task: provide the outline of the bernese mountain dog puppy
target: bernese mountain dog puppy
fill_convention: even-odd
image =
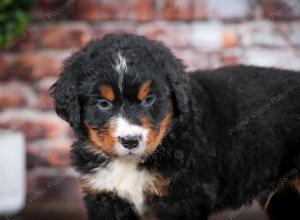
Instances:
[[[298,179],[300,166],[300,73],[286,70],[248,66],[235,66],[206,71],[198,71],[187,73],[183,64],[162,43],[131,34],[109,34],[101,40],[93,41],[71,56],[65,63],[62,73],[52,89],[57,114],[67,121],[74,130],[76,140],[72,147],[72,156],[73,165],[79,173],[89,220],[112,219],[133,220],[150,213],[163,220],[201,219],[206,220],[211,214],[227,209],[236,209],[259,199],[266,206],[266,210],[275,210],[270,207],[274,202],[280,210],[279,202],[292,198],[290,207],[300,210],[299,199],[300,184]]]

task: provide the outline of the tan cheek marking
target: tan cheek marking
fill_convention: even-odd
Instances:
[[[151,124],[146,118],[142,118],[142,124],[145,128],[149,129],[149,131],[147,139],[147,150],[149,153],[154,152],[157,146],[158,146],[165,135],[171,121],[173,114],[173,108],[170,104],[169,111],[166,116],[159,125],[159,129],[154,128]]]
[[[101,95],[102,96],[106,99],[110,101],[114,101],[115,99],[115,95],[112,88],[110,87],[112,86],[104,85],[100,85],[99,87],[99,91]]]
[[[97,130],[93,129],[90,125],[86,123],[86,127],[89,134],[90,140],[91,145],[96,149],[98,150],[102,150],[104,152],[108,154],[114,154],[114,146],[116,143],[116,141],[113,134],[114,134],[115,129],[111,122],[109,124],[103,128],[99,130]]]
[[[147,81],[140,87],[137,97],[139,101],[143,101],[150,91],[151,81],[149,80]]]

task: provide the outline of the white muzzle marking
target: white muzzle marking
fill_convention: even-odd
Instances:
[[[115,121],[116,130],[115,131],[115,137],[117,141],[120,137],[135,136],[140,136],[141,138],[139,144],[136,148],[132,149],[125,148],[121,143],[117,142],[115,145],[115,149],[117,153],[121,156],[127,155],[130,154],[138,155],[140,156],[144,154],[146,147],[147,140],[147,136],[149,131],[143,127],[138,125],[131,124],[129,121],[122,117],[118,117]]]

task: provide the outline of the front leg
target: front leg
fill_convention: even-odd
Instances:
[[[133,210],[133,207],[127,202],[122,199],[116,195],[112,193],[99,193],[97,194],[87,194],[84,199],[85,200],[85,204],[88,212],[88,219],[91,220],[134,220],[139,219]]]
[[[161,220],[170,220],[168,219],[177,220],[183,220],[181,219],[190,220],[208,220],[208,216],[209,212],[208,209],[200,204],[199,199],[195,198],[159,198],[157,197],[152,200],[152,207],[157,217]]]

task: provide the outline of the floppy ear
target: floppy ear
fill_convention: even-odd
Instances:
[[[54,99],[55,110],[58,115],[69,123],[71,127],[75,128],[79,127],[80,123],[80,114],[81,114],[79,101],[78,94],[78,89],[79,77],[81,73],[82,69],[82,63],[78,56],[80,54],[76,54],[70,58],[66,61],[62,72],[57,82],[52,86],[50,91]]]
[[[170,84],[172,95],[174,98],[175,105],[178,111],[181,120],[183,120],[186,115],[188,114],[190,109],[189,104],[189,100],[190,88],[188,78],[185,71],[185,68],[179,59],[174,58],[171,62],[167,62],[165,66],[167,70],[167,78]]]

